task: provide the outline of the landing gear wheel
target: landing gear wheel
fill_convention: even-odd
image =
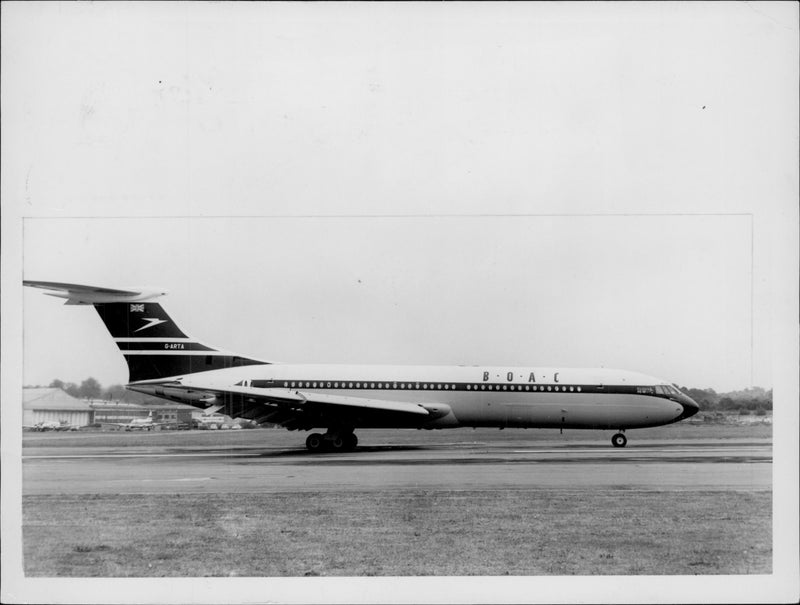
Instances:
[[[337,435],[330,440],[330,445],[333,450],[337,452],[345,450],[347,442],[346,437],[341,435]]]
[[[624,434],[618,433],[612,436],[611,442],[613,446],[620,448],[625,447],[627,443],[627,439]]]
[[[347,435],[345,439],[346,439],[345,449],[348,451],[352,451],[356,449],[358,443],[358,439],[355,434],[351,433],[351,434]]]
[[[306,440],[306,446],[309,451],[315,452],[319,452],[323,447],[324,443],[324,439],[322,435],[318,433],[311,433]]]

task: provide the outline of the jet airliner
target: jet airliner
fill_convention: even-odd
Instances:
[[[149,431],[164,423],[158,423],[154,421],[153,413],[151,409],[147,418],[135,418],[126,423],[102,423],[111,426],[115,426],[125,430],[125,431],[140,430],[145,430]]]
[[[227,415],[304,431],[325,430],[308,435],[305,446],[312,451],[351,451],[357,444],[356,428],[400,428],[439,429],[463,427],[597,429],[617,431],[611,439],[613,447],[626,446],[625,430],[671,424],[696,414],[700,407],[672,383],[644,374],[622,370],[539,367],[339,365],[295,365],[262,360],[227,352],[186,335],[154,299],[167,293],[159,289],[115,289],[57,282],[23,281],[26,286],[45,289],[49,295],[64,298],[68,305],[93,305],[127,362],[129,373],[128,389],[169,400],[222,411]]]

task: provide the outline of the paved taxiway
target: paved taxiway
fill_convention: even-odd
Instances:
[[[311,454],[300,448],[279,448],[264,446],[203,447],[186,445],[121,447],[35,447],[23,451],[23,491],[24,495],[73,494],[216,493],[360,491],[402,489],[460,490],[560,488],[591,488],[691,490],[755,490],[772,489],[772,447],[769,439],[638,441],[621,450],[599,442],[554,443],[542,441],[426,444],[422,438],[419,444],[397,445],[371,443],[355,452],[343,454]]]

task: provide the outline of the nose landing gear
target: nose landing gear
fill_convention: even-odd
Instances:
[[[611,439],[612,445],[619,448],[625,447],[627,443],[627,439],[624,434],[620,433],[616,433],[618,434],[613,435]]]

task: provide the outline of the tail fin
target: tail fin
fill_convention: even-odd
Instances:
[[[74,284],[24,281],[24,285],[52,290],[49,294],[67,299],[66,304],[92,304],[121,351],[129,367],[129,382],[158,379],[237,366],[265,364],[269,362],[242,357],[210,347],[186,335],[174,322],[159,303],[145,302],[165,293],[151,290],[114,290]]]

